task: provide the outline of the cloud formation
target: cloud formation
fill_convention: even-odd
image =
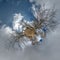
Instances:
[[[20,13],[18,14],[14,14],[13,21],[13,28],[14,30],[18,30],[19,29],[20,23],[23,18],[23,17]],[[23,26],[20,27],[21,29],[22,27]]]
[[[10,27],[6,27],[6,25],[3,25],[1,29],[0,30],[0,60],[60,60],[60,25],[58,25],[58,27],[53,31],[48,34],[45,42],[43,42],[43,44],[37,47],[38,46],[34,46],[26,47],[24,51],[19,50],[21,49],[15,50],[10,50],[12,49],[8,50],[5,46],[5,44],[9,43],[8,42],[8,39],[10,35],[8,33],[12,31]],[[60,4],[58,4],[59,0],[58,1],[56,0],[57,3],[56,4],[58,7]],[[55,2],[55,0],[52,1]],[[60,17],[57,18],[60,19]],[[40,1],[41,0],[39,0],[39,1]],[[59,10],[59,7],[58,8]],[[59,15],[59,14],[58,13],[58,15]]]

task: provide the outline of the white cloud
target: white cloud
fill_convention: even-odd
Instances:
[[[14,30],[18,30],[20,28],[22,29],[22,27],[23,26],[19,27],[21,23],[21,21],[23,18],[23,16],[19,13],[20,14],[15,14],[13,18],[13,28]]]
[[[10,27],[6,27],[5,30],[5,31],[7,34],[12,33],[12,29]]]
[[[0,30],[0,48],[4,48],[5,46],[6,40],[7,42],[10,35],[9,33],[11,32],[9,27],[5,27],[7,26],[5,25],[4,24]],[[4,44],[4,42],[5,42],[5,43]]]
[[[14,14],[14,21],[17,21],[18,22],[22,20],[23,16],[19,13],[20,14]]]

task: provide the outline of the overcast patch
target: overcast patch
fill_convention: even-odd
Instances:
[[[24,51],[18,50],[10,50],[12,49],[8,50],[3,46],[7,43],[8,35],[8,34],[4,33],[7,31],[5,29],[1,30],[0,31],[0,60],[20,60],[18,59],[25,60],[41,60],[39,59],[44,60],[58,60],[56,59],[60,60],[60,56],[59,58],[60,54],[60,39],[59,41],[60,37],[60,31],[59,33],[60,29],[60,25],[55,29],[57,30],[55,30],[52,32],[51,32],[48,34],[46,39],[47,39],[45,44],[38,46],[34,46],[26,47]]]

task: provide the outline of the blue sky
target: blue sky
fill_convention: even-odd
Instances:
[[[12,26],[13,16],[13,14],[17,13],[21,13],[24,17],[26,20],[34,20],[35,19],[31,11],[32,11],[31,6],[32,8],[32,3],[29,2],[29,0],[1,0],[0,3],[0,20],[2,20],[2,24],[5,24],[9,26]]]

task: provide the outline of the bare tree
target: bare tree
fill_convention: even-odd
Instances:
[[[29,23],[27,23],[28,21],[24,22],[24,19],[21,20],[21,22],[20,22],[23,27],[21,28],[24,30],[22,32],[19,33],[15,31],[15,34],[12,34],[12,38],[13,38],[12,40],[14,39],[14,41],[11,41],[10,45],[12,43],[13,45],[12,46],[15,44],[15,42],[18,42],[18,45],[20,47],[20,43],[23,43],[25,45],[24,41],[28,41],[28,38],[32,42],[32,45],[34,45],[37,44],[39,41],[37,40],[37,36],[40,36],[41,38],[45,38],[46,36],[47,31],[50,31],[51,29],[54,29],[54,27],[56,26],[57,23],[57,20],[55,20],[55,16],[56,16],[56,11],[54,7],[53,8],[49,8],[49,9],[45,8],[45,5],[41,6],[39,10],[38,8],[34,7],[34,9],[33,9],[34,13],[33,14],[35,16],[36,19],[32,21],[32,24]],[[27,40],[21,39],[21,38],[27,37]],[[25,28],[25,29],[22,28]],[[34,10],[35,9],[35,10]],[[37,9],[37,10],[36,9]],[[13,43],[12,43],[13,42]]]

